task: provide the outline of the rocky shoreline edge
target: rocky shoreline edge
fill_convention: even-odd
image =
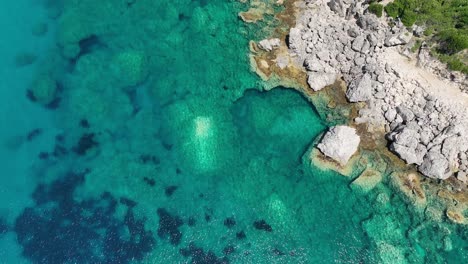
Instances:
[[[426,48],[422,46],[417,54],[408,54],[414,34],[397,21],[390,27],[387,18],[379,18],[368,12],[366,1],[326,0],[300,0],[271,3],[285,8],[275,16],[282,26],[274,29],[270,38],[250,43],[252,67],[265,82],[265,89],[270,89],[280,85],[297,89],[311,101],[325,120],[332,124],[345,124],[345,126],[332,126],[311,148],[306,154],[310,162],[322,168],[332,169],[349,177],[356,166],[360,168],[358,175],[354,175],[351,184],[359,185],[361,190],[369,190],[384,179],[421,211],[436,210],[454,223],[467,224],[466,214],[468,210],[468,116],[466,112],[468,105],[468,77],[460,73],[447,71],[443,64],[431,58]],[[262,12],[271,13],[267,6],[252,1],[249,11],[238,14],[245,22],[250,23],[260,21]],[[390,174],[386,180],[384,174]],[[392,169],[386,167],[391,163]]]

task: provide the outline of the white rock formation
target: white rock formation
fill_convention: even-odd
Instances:
[[[416,164],[420,172],[429,177],[441,179],[445,179],[457,172],[463,180],[468,171],[468,96],[459,90],[468,90],[468,77],[442,71],[438,64],[429,59],[428,49],[421,49],[417,65],[400,54],[407,49],[403,46],[411,41],[412,35],[398,20],[392,28],[383,20],[365,11],[367,7],[366,1],[343,0],[306,0],[307,4],[289,35],[289,46],[291,55],[297,65],[306,69],[308,76],[308,84],[315,92],[332,83],[341,76],[348,85],[346,96],[350,102],[366,102],[366,106],[359,111],[359,117],[355,119],[356,123],[367,122],[371,127],[386,128],[390,149],[409,164]],[[347,161],[346,156],[340,156],[342,149],[336,147],[341,144],[338,136],[332,129],[327,138],[335,139],[335,144],[322,142],[319,150],[343,164]]]
[[[281,42],[280,43],[280,39],[276,38],[271,38],[273,39],[267,39],[261,40],[258,44],[259,48],[260,48],[266,51],[271,51],[279,47]]]
[[[360,141],[360,137],[356,133],[356,129],[346,126],[335,126],[330,128],[328,132],[326,133],[317,147],[323,154],[329,157],[338,162],[343,166],[347,164],[352,155],[357,151]]]

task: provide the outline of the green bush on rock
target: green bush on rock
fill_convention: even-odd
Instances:
[[[376,3],[371,3],[368,8],[368,11],[374,14],[378,17],[381,17],[383,13],[383,5]]]
[[[464,0],[396,0],[386,5],[384,9],[387,15],[395,19],[400,19],[405,26],[410,27],[415,24],[420,25],[425,27],[424,35],[427,42],[435,46],[436,56],[440,57],[444,55],[441,59],[448,64],[449,68],[453,70],[458,70],[466,73],[467,61],[457,54],[468,48],[468,1]]]

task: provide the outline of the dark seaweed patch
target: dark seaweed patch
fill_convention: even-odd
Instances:
[[[14,230],[17,234],[18,241],[23,248],[23,255],[30,259],[33,263],[126,263],[136,260],[141,260],[153,247],[155,242],[152,232],[144,229],[144,219],[136,220],[131,207],[126,207],[126,213],[123,220],[114,217],[118,203],[109,193],[103,193],[100,198],[77,201],[73,198],[73,191],[84,182],[84,174],[69,173],[62,178],[55,181],[48,185],[41,184],[36,189],[33,196],[36,206],[26,208],[15,221]]]
[[[142,163],[146,164],[151,162],[152,163],[156,165],[160,164],[160,159],[157,157],[152,155],[142,154],[141,156],[140,154],[140,159]]]
[[[173,245],[177,245],[181,242],[182,234],[179,229],[183,224],[182,220],[179,216],[175,215],[171,215],[166,209],[162,208],[158,208],[157,213],[159,217],[159,227],[157,233],[160,238],[163,239],[169,238],[169,242]]]
[[[163,147],[167,150],[170,151],[172,149],[173,145],[169,143],[165,142],[162,142]]]
[[[123,197],[121,197],[119,201],[120,201],[120,203],[130,208],[132,208],[136,206],[137,204],[138,203],[130,199]]]
[[[53,156],[57,157],[66,156],[64,155],[68,154],[68,150],[64,147],[58,144],[56,144],[52,153]]]
[[[188,218],[187,225],[191,227],[195,226],[196,222],[196,219],[192,216]]]
[[[261,230],[269,232],[272,232],[273,230],[271,226],[264,220],[263,219],[261,220],[255,221],[253,225],[257,230]]]
[[[41,152],[38,154],[38,158],[42,160],[45,160],[49,158],[49,153],[45,152]]]
[[[83,128],[89,128],[90,126],[90,125],[87,119],[84,119],[80,120],[80,126]]]
[[[95,133],[84,133],[86,134],[82,135],[77,144],[73,149],[74,152],[79,155],[84,155],[88,152],[87,151],[98,145],[98,142],[94,140]]]
[[[279,256],[283,256],[286,254],[277,248],[274,248],[272,251],[273,255]]]
[[[27,138],[26,136],[27,141],[31,141],[43,133],[42,129],[38,128],[37,128],[35,129],[34,129],[28,133]]]
[[[226,256],[227,255],[231,254],[235,252],[235,247],[231,245],[226,246],[223,250],[223,252]]]
[[[35,97],[33,92],[31,92],[33,91],[28,89],[26,92],[26,97],[32,102],[36,102],[37,100],[37,98]]]
[[[145,183],[152,187],[156,186],[155,185],[155,180],[153,179],[147,178],[149,177],[145,177],[142,179],[146,182]]]
[[[179,251],[182,256],[187,257],[185,258],[191,257],[191,262],[189,263],[196,264],[225,264],[229,263],[229,261],[226,256],[222,257],[218,257],[210,250],[206,253],[203,248],[198,247],[192,242],[191,242],[188,247],[180,249]]]
[[[236,221],[235,221],[234,217],[229,217],[225,219],[223,224],[228,228],[231,228],[235,226],[236,225]]]
[[[55,137],[55,141],[58,142],[64,142],[65,138],[66,137],[62,134],[57,134]]]
[[[168,197],[172,196],[173,194],[178,188],[177,186],[172,185],[165,188],[165,195]]]
[[[51,102],[45,106],[48,109],[53,110],[57,109],[60,105],[61,99],[60,97],[57,97],[53,99],[52,102]]]
[[[210,215],[207,213],[205,213],[205,220],[206,222],[210,222],[211,220],[211,215]]]
[[[244,231],[240,231],[236,233],[236,238],[240,240],[242,240],[246,238],[246,235]]]

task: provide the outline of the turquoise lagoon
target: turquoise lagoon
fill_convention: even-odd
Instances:
[[[283,87],[263,92],[261,80],[250,70],[248,58],[248,41],[266,37],[259,25],[244,24],[236,15],[249,7],[237,1],[83,0],[61,0],[37,1],[21,0],[6,5],[1,18],[5,24],[1,50],[9,61],[2,62],[3,123],[1,154],[5,163],[1,190],[0,263],[468,263],[467,229],[444,222],[435,222],[426,217],[430,212],[416,209],[388,187],[386,180],[368,193],[350,188],[350,179],[311,165],[307,155],[308,149],[329,124],[320,118],[313,105],[296,91]],[[10,62],[25,50],[38,56],[33,64],[20,67]],[[31,28],[38,28],[37,23],[47,23],[48,31],[42,36],[31,35]],[[353,175],[358,175],[364,168],[355,168]],[[25,17],[18,24],[18,13]]]

